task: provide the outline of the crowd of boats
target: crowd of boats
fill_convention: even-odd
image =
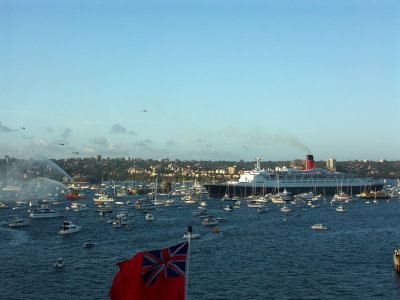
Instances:
[[[140,211],[147,222],[157,221],[156,214],[161,208],[173,210],[190,203],[193,208],[192,215],[202,220],[197,224],[206,227],[211,227],[213,233],[221,233],[220,224],[228,220],[227,213],[239,210],[244,206],[254,210],[258,215],[267,211],[276,204],[282,214],[282,221],[286,222],[288,216],[294,213],[296,217],[300,215],[300,211],[317,208],[326,205],[333,206],[338,213],[346,213],[346,203],[353,201],[362,201],[366,204],[381,201],[388,201],[399,196],[400,189],[399,185],[387,185],[384,190],[363,192],[355,196],[349,195],[339,189],[337,193],[330,198],[312,191],[295,195],[285,189],[281,192],[267,194],[263,193],[243,197],[231,195],[227,193],[219,199],[213,199],[209,197],[203,186],[196,184],[189,185],[183,184],[175,184],[169,193],[159,193],[157,184],[147,195],[116,196],[124,186],[113,184],[96,190],[94,194],[81,189],[79,191],[71,189],[65,193],[64,199],[52,197],[48,199],[25,201],[4,201],[0,203],[0,209],[21,210],[27,210],[28,215],[23,217],[21,213],[1,222],[12,228],[27,226],[32,224],[32,220],[50,218],[64,218],[57,233],[61,236],[77,233],[82,230],[82,226],[65,218],[65,214],[78,213],[83,215],[89,210],[98,213],[109,224],[115,228],[122,228],[126,230],[131,230],[137,217],[132,211]],[[201,237],[201,233],[189,231],[182,235],[184,239],[196,239]],[[319,223],[314,225],[310,224],[312,230],[329,230],[329,226]],[[211,201],[217,201],[217,210],[208,211],[208,206]],[[96,245],[88,240],[82,247],[91,247]],[[61,258],[54,266],[59,267],[64,266],[64,262]],[[53,208],[62,206],[57,210]]]

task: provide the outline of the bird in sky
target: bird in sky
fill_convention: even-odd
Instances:
[[[27,129],[25,127],[21,127],[22,131],[23,130]]]
[[[143,112],[147,112],[147,110],[145,109],[143,110],[141,111]]]
[[[79,152],[71,152],[74,154],[79,154]]]
[[[61,143],[57,145],[63,146],[66,144],[63,143]]]

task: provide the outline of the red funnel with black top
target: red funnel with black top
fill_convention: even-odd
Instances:
[[[313,155],[307,155],[306,158],[306,164],[305,168],[306,170],[310,170],[314,168],[314,162]]]

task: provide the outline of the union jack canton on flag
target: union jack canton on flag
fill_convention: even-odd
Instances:
[[[148,287],[154,284],[156,280],[160,278],[185,277],[186,256],[188,249],[188,241],[165,249],[150,251],[143,252],[142,272],[142,276],[143,284]]]

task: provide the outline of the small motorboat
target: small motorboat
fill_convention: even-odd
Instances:
[[[337,212],[343,212],[341,213],[345,212],[345,210],[343,206],[344,205],[339,205],[336,209]]]
[[[226,217],[222,216],[215,218],[220,222],[225,222],[227,220]]]
[[[216,226],[213,230],[214,233],[219,233],[220,231],[220,230],[218,226]]]
[[[314,230],[329,230],[330,228],[326,226],[324,226],[320,223],[318,224],[316,224],[310,227]]]
[[[293,211],[286,206],[284,206],[279,210],[282,212],[286,214],[291,213],[289,212]]]
[[[64,221],[63,225],[61,226],[61,230],[58,231],[59,236],[60,235],[64,235],[72,233],[79,232],[81,230],[81,226],[76,225],[69,221]]]
[[[232,205],[228,205],[223,209],[226,211],[232,211],[233,210],[233,206]]]
[[[14,217],[10,223],[8,224],[10,228],[11,227],[18,227],[25,226],[29,225],[30,221],[30,220],[26,218]]]
[[[149,213],[147,213],[145,217],[146,221],[153,221],[154,219],[154,218],[153,214]]]
[[[9,209],[9,206],[4,203],[0,202],[0,209]]]
[[[90,248],[96,245],[95,244],[95,243],[88,241],[90,242],[85,242],[83,245],[84,248]]]
[[[217,219],[212,216],[209,216],[207,217],[203,220],[202,225],[207,226],[218,225],[219,223],[219,221]]]
[[[62,258],[57,258],[57,259],[54,265],[52,266],[56,268],[60,268],[64,267],[65,263],[64,259]]]

